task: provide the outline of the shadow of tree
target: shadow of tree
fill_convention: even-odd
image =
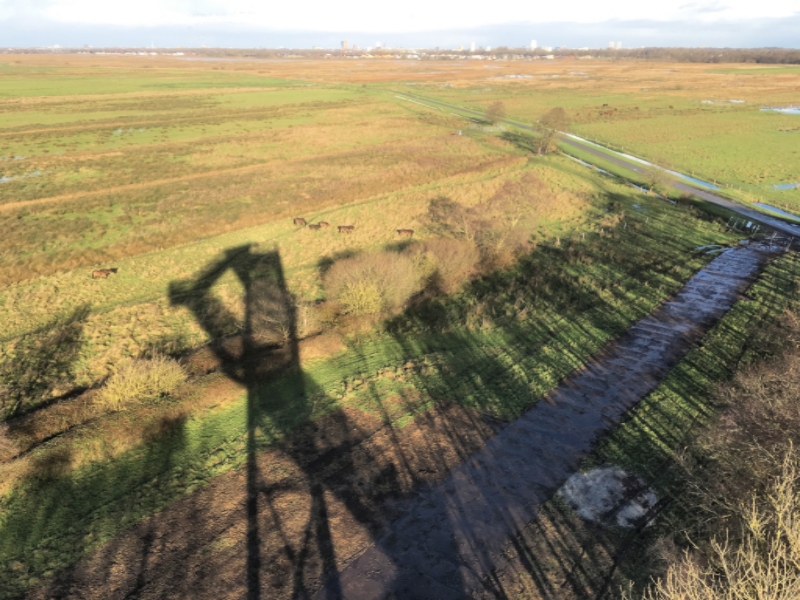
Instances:
[[[74,377],[73,369],[84,343],[83,334],[83,326],[90,313],[90,305],[82,305],[68,315],[57,317],[36,331],[25,336],[18,341],[11,357],[0,365],[0,422],[29,412],[58,399],[46,397],[60,384],[71,383]]]

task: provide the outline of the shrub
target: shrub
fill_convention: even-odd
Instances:
[[[186,380],[187,376],[184,370],[175,360],[162,356],[158,356],[151,359],[128,359],[121,363],[114,374],[110,377],[97,396],[97,401],[104,406],[113,410],[118,410],[123,408],[128,404],[139,401],[152,401],[172,393]]]
[[[474,244],[467,241],[448,238],[434,238],[423,243],[411,246],[406,250],[415,263],[420,276],[428,283],[446,293],[452,293],[459,288],[476,273],[478,263],[480,259],[480,252]]]
[[[763,495],[754,495],[749,503],[743,503],[736,516],[734,542],[728,534],[711,542],[711,550],[702,562],[690,553],[685,554],[683,560],[669,568],[665,577],[646,593],[645,600],[748,600],[756,598],[767,600],[787,600],[800,598],[800,493],[798,489],[800,474],[798,459],[790,449],[781,463],[776,461],[779,474]]]
[[[327,272],[325,278],[325,287],[330,298],[339,303],[346,314],[357,316],[402,308],[411,296],[421,289],[422,279],[413,260],[407,254],[385,251],[356,256],[338,261]]]

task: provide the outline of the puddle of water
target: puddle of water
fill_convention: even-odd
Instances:
[[[795,183],[777,184],[772,186],[773,189],[779,190],[800,189],[800,181]]]
[[[792,107],[768,107],[759,109],[762,111],[771,111],[778,112],[784,114],[796,115],[800,115],[800,106],[796,106]]]
[[[595,469],[586,473],[574,473],[557,493],[585,520],[631,528],[638,525],[658,500],[656,495],[641,479],[618,468],[609,466]]]
[[[752,203],[756,206],[768,211],[797,220],[800,219],[799,215],[795,215],[780,209],[767,204],[759,203]]]
[[[19,179],[23,179],[40,176],[45,172],[37,170],[30,173],[22,175],[14,176],[0,176],[0,184],[10,182]]]

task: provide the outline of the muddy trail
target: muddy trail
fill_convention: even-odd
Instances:
[[[432,410],[401,428],[382,418],[353,410],[340,410],[304,426],[279,445],[256,455],[255,470],[260,473],[254,495],[250,496],[247,468],[223,475],[124,532],[29,594],[28,598],[251,598],[466,598],[479,589],[507,542],[536,517],[538,509],[573,471],[598,439],[619,423],[626,411],[655,387],[698,340],[731,307],[766,262],[770,254],[748,247],[726,251],[691,279],[683,289],[515,422],[505,426],[473,410],[451,405]]]
[[[361,599],[394,598],[461,599],[483,588],[484,577],[492,571],[510,538],[519,534],[536,516],[539,509],[569,477],[599,439],[621,421],[626,411],[651,392],[702,336],[732,306],[757,275],[769,254],[750,247],[728,250],[692,278],[677,295],[634,326],[628,333],[520,418],[500,432],[437,487],[421,492],[385,534],[343,571],[336,574],[316,596],[317,600],[338,598]]]

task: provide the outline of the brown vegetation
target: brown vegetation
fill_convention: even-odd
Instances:
[[[151,401],[173,393],[187,378],[185,371],[175,360],[161,356],[156,356],[150,359],[130,359],[122,361],[100,391],[95,397],[95,401],[107,408],[114,410],[119,410],[134,402]]]
[[[682,499],[694,512],[693,527],[689,532],[695,550],[676,558],[666,553],[674,561],[662,579],[648,592],[647,600],[744,599],[787,600],[800,596],[800,458],[797,453],[800,441],[800,354],[797,350],[800,337],[800,318],[789,312],[779,329],[769,333],[773,344],[784,349],[777,359],[745,368],[736,377],[733,383],[722,388],[718,398],[727,406],[719,420],[699,435],[694,445],[684,456],[683,465],[691,483],[688,498]]]

